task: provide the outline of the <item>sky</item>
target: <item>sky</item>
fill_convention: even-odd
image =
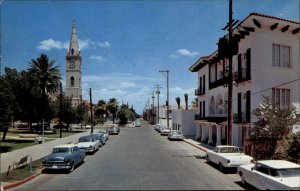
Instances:
[[[28,69],[31,59],[36,59],[42,53],[48,55],[50,59],[54,59],[61,70],[63,87],[65,88],[66,54],[70,39],[73,19],[75,19],[82,59],[82,81],[83,99],[89,100],[89,87],[92,91],[93,104],[102,99],[107,101],[111,98],[116,98],[120,104],[127,103],[140,113],[152,103],[152,94],[155,90],[155,85],[161,86],[160,104],[164,104],[167,98],[167,78],[159,70],[169,70],[169,99],[170,105],[176,105],[175,97],[180,97],[184,104],[184,93],[189,94],[189,105],[195,98],[194,90],[197,86],[197,73],[192,73],[187,69],[202,56],[210,55],[217,49],[218,39],[228,33],[222,30],[228,21],[228,14],[229,0],[223,0],[92,0],[78,1],[40,0],[36,1],[22,0],[0,0],[0,20],[1,30],[0,43],[1,75],[6,67],[15,68],[19,71]],[[250,13],[255,12],[282,18],[299,21],[300,0],[233,0],[233,18],[242,22]],[[157,103],[157,98],[155,98],[155,106]]]

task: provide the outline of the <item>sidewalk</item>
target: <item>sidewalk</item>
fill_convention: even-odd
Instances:
[[[9,166],[11,166],[10,170],[12,170],[13,166],[13,162],[19,160],[23,157],[27,155],[29,155],[28,162],[29,163],[31,159],[34,161],[40,159],[45,156],[51,153],[53,148],[54,147],[61,144],[71,143],[75,143],[78,139],[80,137],[84,135],[90,134],[90,130],[87,130],[87,131],[80,133],[75,134],[64,138],[59,138],[55,140],[41,144],[39,144],[9,152],[1,154],[1,173],[9,171],[8,170]]]
[[[187,137],[183,140],[186,142],[201,150],[205,152],[208,150],[213,150],[214,148],[214,146],[208,144],[202,143],[194,138],[195,137]]]

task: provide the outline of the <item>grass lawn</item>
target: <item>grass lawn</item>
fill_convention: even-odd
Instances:
[[[4,141],[0,141],[0,153],[3,153],[8,152],[27,147],[38,144],[33,141],[24,140],[20,140],[8,139]],[[53,138],[60,138],[60,133],[58,132],[55,134],[45,134],[45,142],[48,142],[53,140]],[[23,134],[19,132],[17,133],[8,132],[7,134],[7,138],[8,136],[13,137],[18,137],[19,134]],[[77,133],[79,132],[63,132],[62,135],[62,137],[66,137]],[[2,135],[3,133],[1,131],[0,136],[0,140],[2,139]],[[51,138],[49,139],[46,138]],[[40,134],[39,136],[41,136]]]
[[[22,180],[33,175],[37,173],[38,170],[42,169],[42,159],[35,161],[32,164],[32,171],[29,170],[31,170],[30,165],[30,161],[28,161],[28,164],[15,169],[12,169],[10,172],[9,170],[8,177],[6,171],[5,173],[1,173],[0,178],[1,181],[4,182],[12,182]]]

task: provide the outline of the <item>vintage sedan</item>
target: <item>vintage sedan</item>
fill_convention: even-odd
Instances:
[[[77,143],[76,142],[76,146],[78,146],[78,148],[86,152],[87,153],[93,153],[97,151],[99,146],[100,146],[100,142],[95,136],[91,135],[87,135],[87,136],[80,137]]]
[[[77,165],[84,162],[85,156],[85,152],[81,151],[76,145],[72,144],[67,144],[63,145],[60,145],[53,148],[52,153],[48,155],[42,159],[42,164],[44,169],[53,169],[57,170],[62,169],[66,169],[72,172]]]
[[[236,168],[240,165],[249,164],[253,162],[253,158],[240,152],[238,147],[229,145],[219,145],[214,148],[214,150],[208,150],[206,153],[206,158],[208,163],[212,162],[218,165],[219,165],[219,169],[223,172],[224,168]]]
[[[160,134],[163,135],[168,135],[171,131],[172,130],[166,127],[162,127],[160,131]]]
[[[108,129],[109,135],[117,134],[117,136],[120,132],[120,128],[118,127],[114,127],[116,126],[113,127],[109,127]]]
[[[241,178],[243,184],[248,183],[254,186],[259,189],[264,190],[300,190],[300,165],[288,161],[282,160],[261,160],[263,161],[258,161],[254,164],[241,165],[236,169]]]
[[[109,134],[107,130],[99,130],[98,134],[99,133],[102,133],[104,138],[105,138],[105,141],[108,141],[109,138]]]
[[[168,135],[168,139],[171,140],[183,140],[185,138],[182,133],[183,132],[176,130],[171,131]]]
[[[98,139],[100,143],[99,147],[102,147],[105,143],[105,139],[102,133],[93,133],[92,135],[96,137],[96,139]]]

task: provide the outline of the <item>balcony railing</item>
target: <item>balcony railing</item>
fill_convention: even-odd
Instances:
[[[241,113],[237,114],[239,113],[234,113],[233,116],[233,123],[249,123],[250,121],[250,117],[247,117],[246,113],[242,112]]]
[[[233,77],[234,81],[237,81],[235,82],[240,83],[251,79],[251,78],[248,73],[250,71],[248,71],[249,69],[242,68],[241,70],[240,68],[240,74],[239,71],[234,72]]]
[[[200,88],[195,89],[195,95],[197,96],[204,95],[205,94],[205,90],[199,87]]]

